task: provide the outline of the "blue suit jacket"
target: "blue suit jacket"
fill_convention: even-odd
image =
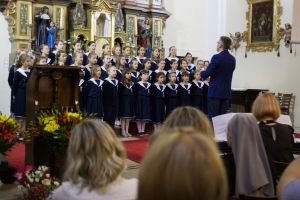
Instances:
[[[231,87],[233,71],[234,71],[236,63],[235,58],[230,54],[228,50],[224,50],[221,52],[213,56],[209,65],[206,71],[201,72],[201,76],[204,80],[210,76],[210,83],[208,91],[208,97],[211,98],[227,99],[231,99]]]

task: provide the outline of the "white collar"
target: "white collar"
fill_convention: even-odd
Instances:
[[[178,87],[178,84],[175,83],[175,85],[174,83],[175,87],[174,89],[170,83],[166,83],[168,84],[166,86],[170,88],[170,89],[175,91]]]
[[[157,69],[156,68],[155,73],[162,72],[166,75],[168,73],[164,70],[160,71]]]
[[[27,77],[27,74],[24,72],[30,72],[30,70],[29,69],[25,70],[21,68],[17,69],[16,71],[20,72],[23,76]]]
[[[91,68],[87,65],[86,64],[85,69],[86,69],[90,72],[91,72]]]
[[[204,84],[202,81],[196,82],[198,81],[193,80],[193,82],[198,88],[202,88]],[[200,82],[200,86],[199,84]]]
[[[176,59],[174,60],[178,61],[178,57],[170,57],[170,56],[166,58],[170,61],[173,59]]]
[[[149,77],[151,75],[153,71],[152,70],[148,70],[149,74]]]
[[[190,83],[186,84],[188,85],[187,89],[185,86],[186,85],[181,82],[180,84],[182,87],[183,88],[186,90],[189,90],[192,84]]]
[[[153,84],[157,87],[156,88],[162,92],[164,92],[164,91],[166,87],[164,84],[160,85],[157,83]],[[161,90],[160,86],[164,86],[163,87]]]
[[[101,69],[105,71],[106,73],[107,71],[104,66],[101,66]]]
[[[147,87],[144,86],[144,82],[140,81],[137,83],[139,84],[146,89],[149,89],[151,85],[149,82],[145,82],[147,83]]]
[[[155,63],[157,66],[157,64],[156,60],[152,60],[152,63]]]
[[[94,78],[91,78],[90,81],[91,81],[96,85],[99,87],[103,84],[104,80],[103,82],[101,79],[99,79],[100,81],[99,85]]]
[[[196,67],[195,66],[195,65],[191,63],[191,64],[188,65],[188,66],[190,70]]]
[[[135,58],[139,61],[138,62],[142,64],[141,59],[143,60],[147,57],[142,57],[142,58],[138,56]]]
[[[111,79],[110,80],[108,76],[105,80],[106,80],[113,85],[116,86],[118,85],[118,80],[116,79],[112,79],[116,81],[115,82],[114,84]]]
[[[132,82],[128,87],[128,84],[120,83],[123,85],[127,88],[129,89],[133,89],[132,88],[134,84]]]
[[[118,72],[122,74],[122,71],[119,69],[117,69]]]
[[[133,78],[138,78],[139,74],[139,72],[138,71],[134,72],[137,74],[135,75],[133,71],[131,74],[131,76],[135,77]]]
[[[48,65],[51,61],[51,59],[49,58],[47,58],[47,61],[46,61]]]

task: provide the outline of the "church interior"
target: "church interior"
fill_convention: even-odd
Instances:
[[[36,177],[47,188],[43,190],[50,199],[122,199],[237,199],[244,200],[274,199],[291,200],[299,198],[300,173],[297,169],[300,165],[300,90],[299,85],[300,18],[298,12],[300,4],[297,0],[189,0],[181,1],[157,0],[0,0],[0,124],[13,119],[18,126],[17,137],[22,136],[22,141],[14,142],[7,152],[0,152],[0,199],[47,199],[42,195],[35,197],[34,182],[28,187],[20,186],[33,178],[20,177],[29,165],[38,171],[47,174],[50,168],[51,175]],[[123,77],[118,80],[122,84],[126,78],[125,73],[134,73],[132,63],[136,61],[141,81],[133,82],[129,90],[139,97],[140,87],[146,88],[149,95],[155,85],[166,99],[164,91],[170,78],[166,68],[163,82],[159,83],[160,72],[147,69],[145,62],[154,63],[158,70],[161,62],[172,71],[171,63],[175,60],[179,69],[185,61],[191,84],[197,72],[201,76],[215,64],[214,58],[219,52],[219,41],[223,42],[221,35],[231,40],[231,48],[225,49],[235,59],[235,70],[231,73],[229,111],[212,117],[207,109],[207,103],[211,101],[209,79],[201,80],[201,87],[208,81],[208,94],[201,98],[200,114],[193,104],[183,104],[170,113],[164,113],[164,119],[150,123],[145,116],[147,101],[142,101],[143,116],[140,118],[113,116],[113,123],[105,116],[115,112],[113,106],[104,104],[114,102],[113,89],[107,90],[108,100],[101,96],[101,119],[101,124],[87,118],[96,116],[86,114],[88,105],[82,106],[88,96],[82,92],[91,78],[98,76],[99,82],[92,81],[101,88],[101,95],[105,95],[102,88],[106,86],[114,69],[117,77],[119,71]],[[29,75],[26,74],[24,109],[27,115],[20,118],[12,110],[15,92],[8,82],[11,68],[24,52],[33,59]],[[112,143],[105,150],[90,141],[89,145],[94,149],[81,158],[72,154],[76,145],[81,145],[79,156],[89,149],[79,133],[88,130],[88,124],[96,133],[91,140]],[[280,106],[276,117],[259,118],[256,112],[263,110],[263,106],[255,109],[258,99],[263,97],[277,100],[273,106]],[[134,87],[143,81],[144,70],[156,73],[157,80],[147,86]],[[66,59],[63,66],[59,64],[57,45],[61,41]],[[36,128],[54,119],[58,115],[57,124],[52,126],[53,132]],[[270,126],[270,143],[265,144],[268,138],[260,135],[251,137],[252,131],[263,134]],[[114,150],[111,160],[94,159],[94,155],[104,155]],[[85,79],[87,72],[85,68],[95,54],[95,62],[89,71],[91,77]],[[82,61],[77,65],[76,43],[80,44]],[[51,141],[42,141],[41,132],[53,133]],[[87,169],[80,169],[81,159],[88,160]],[[105,164],[111,165],[109,175],[101,171]],[[149,113],[155,112],[151,103],[156,102],[154,96],[149,103]],[[61,144],[56,140],[61,132],[66,132]],[[50,51],[49,57],[43,55],[44,44]],[[0,137],[4,137],[5,125],[0,125]],[[209,178],[208,184],[196,181],[197,177],[202,179]],[[178,167],[192,168],[186,175]],[[200,62],[210,63],[204,68],[197,68]],[[124,69],[117,68],[124,56]],[[188,117],[192,118],[188,125],[181,125]],[[95,181],[88,180],[97,169]],[[207,170],[208,176],[193,169]],[[114,136],[95,136],[112,132]],[[182,174],[181,178],[171,178],[173,174]],[[70,193],[79,190],[80,195],[76,197]],[[122,98],[117,97],[120,111]],[[115,52],[118,47],[122,53],[117,56]],[[45,65],[37,62],[45,57]],[[163,181],[175,183],[167,187]],[[186,59],[189,53],[192,57],[190,63]],[[194,71],[189,71],[189,65],[196,67]],[[254,172],[253,179],[245,174]],[[130,48],[129,54],[125,55],[125,48]],[[140,102],[134,100],[132,105],[137,106]],[[246,163],[237,163],[241,157]],[[106,67],[106,54],[110,60]],[[249,149],[244,151],[242,147],[249,145]],[[88,48],[94,43],[93,52]],[[210,73],[211,82],[216,79]],[[164,88],[159,88],[158,84],[165,84]],[[155,59],[155,48],[159,53]],[[92,191],[82,189],[89,186]],[[289,181],[296,187],[290,188]],[[175,49],[174,57],[170,49]],[[74,120],[67,124],[64,120]],[[76,144],[75,138],[82,140]],[[95,75],[94,68],[100,75]],[[221,62],[220,67],[227,65]],[[37,166],[48,166],[45,169]],[[273,107],[267,103],[265,107]],[[158,192],[150,192],[156,188]],[[140,55],[141,47],[144,52]]]

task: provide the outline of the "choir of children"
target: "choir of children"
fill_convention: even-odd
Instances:
[[[145,131],[145,126],[146,122],[153,122],[155,129],[163,122],[166,116],[170,114],[172,110],[179,106],[191,105],[200,110],[206,112],[206,94],[209,83],[201,79],[199,71],[204,70],[204,62],[200,59],[196,67],[193,63],[192,54],[188,52],[183,60],[176,57],[176,46],[170,47],[169,57],[162,59],[160,57],[160,49],[153,48],[151,59],[144,57],[145,49],[142,47],[137,48],[138,56],[131,58],[131,50],[130,46],[124,46],[122,55],[122,49],[119,45],[114,47],[114,56],[110,55],[110,47],[107,43],[102,46],[102,55],[100,58],[96,53],[96,43],[92,41],[88,42],[86,54],[82,49],[81,43],[76,41],[73,44],[73,50],[72,54],[67,55],[64,49],[62,41],[58,41],[55,45],[56,49],[49,54],[55,55],[55,60],[54,64],[60,66],[75,66],[80,67],[84,75],[79,84],[79,99],[80,111],[88,113],[98,118],[102,119],[114,127],[116,119],[120,118],[122,127],[122,135],[125,137],[130,136],[128,129],[130,120],[136,120],[138,131],[142,135]],[[15,116],[24,116],[24,96],[21,89],[25,87],[26,73],[29,66],[29,57],[22,57],[22,67],[16,71],[12,95],[12,105],[17,105],[12,109]],[[46,64],[49,53],[49,49],[46,45],[41,45],[41,57],[38,64]],[[23,103],[14,104],[19,101]]]

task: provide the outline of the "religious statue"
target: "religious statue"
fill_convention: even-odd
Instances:
[[[237,32],[233,35],[232,33],[228,33],[230,34],[230,38],[232,39],[232,49],[236,50],[235,51],[240,47],[240,43],[242,40],[242,34],[239,32]]]
[[[84,7],[81,0],[80,1],[76,3],[76,7],[75,8],[72,12],[72,22],[73,28],[77,27],[81,28],[86,27],[86,16],[85,12]]]
[[[119,32],[123,30],[124,28],[124,19],[122,11],[121,5],[122,4],[118,3],[116,14],[116,23],[115,21],[116,30]]]
[[[285,25],[285,29],[283,30],[284,34],[284,37],[285,47],[288,47],[286,48],[290,47],[291,35],[292,28],[291,24],[287,23]]]
[[[47,44],[47,28],[49,25],[51,20],[49,15],[48,14],[49,8],[45,6],[43,7],[42,7],[39,15],[35,16],[35,18],[37,22],[37,26],[36,41],[36,49],[38,52],[40,45],[45,44]]]
[[[50,22],[50,27],[48,28],[47,26],[48,34],[47,39],[47,43],[50,49],[53,49],[54,48],[55,38],[55,34],[56,30],[55,25],[53,21]]]
[[[150,22],[149,18],[145,18],[145,20],[139,20],[139,30],[138,45],[144,47],[145,49],[145,56],[150,58],[152,49],[151,45],[151,41],[152,33],[151,29]]]

